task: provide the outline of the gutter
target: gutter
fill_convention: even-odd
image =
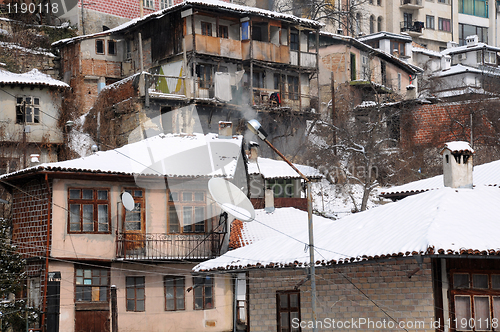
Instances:
[[[50,252],[50,241],[51,219],[51,198],[50,185],[48,180],[48,176],[49,175],[45,174],[45,180],[47,187],[48,196],[47,201],[47,237],[46,246],[45,269],[45,274],[44,293],[44,297],[42,313],[42,331],[46,331],[46,323],[47,299],[48,277],[49,258]]]

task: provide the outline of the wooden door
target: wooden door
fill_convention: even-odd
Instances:
[[[145,220],[144,191],[141,189],[129,189],[125,190],[132,195],[134,199],[134,208],[131,212],[124,209],[123,231],[125,243],[125,250],[126,254],[144,254],[145,242]]]
[[[80,311],[76,310],[75,313],[75,332],[110,332],[110,314],[109,310],[97,310],[99,311],[89,310]]]

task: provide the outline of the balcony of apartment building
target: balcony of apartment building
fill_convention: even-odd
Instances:
[[[202,260],[214,258],[220,255],[225,234],[215,232],[194,234],[176,234],[154,233],[142,233],[120,232],[117,237],[116,256],[118,259],[131,260],[178,260],[187,259]]]
[[[424,7],[422,1],[423,0],[401,0],[400,4],[400,8],[405,9],[420,9]]]
[[[413,37],[417,37],[422,35],[425,23],[421,21],[412,21],[406,20],[402,22],[400,22],[400,30],[401,32],[405,32],[409,35]]]

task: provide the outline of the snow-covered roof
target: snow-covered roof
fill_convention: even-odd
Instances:
[[[363,42],[380,39],[393,39],[407,41],[405,42],[410,43],[412,42],[412,38],[408,35],[403,35],[389,32],[385,31],[381,31],[379,32],[367,35],[360,37],[357,38],[358,40]]]
[[[479,50],[482,49],[486,49],[491,51],[500,52],[500,48],[496,47],[480,42],[475,45],[471,46],[464,45],[462,46],[448,48],[440,52],[443,54],[449,54],[451,55],[456,53],[460,53]]]
[[[464,141],[451,141],[453,142],[449,142],[445,143],[445,145],[444,149],[449,149],[452,153],[457,152],[462,152],[466,151],[468,152],[475,153],[475,152],[468,142]]]
[[[249,160],[248,165],[248,173],[251,175],[261,174],[265,179],[273,179],[284,178],[288,179],[293,178],[302,178],[299,174],[284,161],[275,160],[266,158],[258,157],[256,161]],[[317,178],[321,178],[322,175],[316,168],[304,165],[294,164],[295,167],[307,177],[311,179]]]
[[[61,81],[54,79],[48,75],[43,73],[36,69],[32,69],[31,71],[21,74],[13,73],[4,69],[0,69],[0,83],[3,84],[32,85],[39,86],[51,86],[58,87],[69,88],[69,85]]]
[[[24,54],[30,54],[46,56],[51,58],[55,58],[56,56],[52,53],[42,48],[38,48],[34,49],[24,47],[19,45],[15,43],[5,42],[0,42],[0,47],[6,48],[7,49],[19,51]]]
[[[403,196],[406,194],[418,193],[431,190],[439,189],[444,187],[443,175],[437,176],[412,182],[402,185],[388,188],[381,192],[381,195],[386,197],[397,194]],[[473,182],[475,187],[490,186],[500,186],[500,160],[476,166],[473,169]]]
[[[479,68],[469,66],[461,64],[457,64],[452,66],[448,69],[446,69],[433,73],[433,77],[442,77],[460,74],[466,73],[470,73],[490,75],[498,76],[500,75],[500,71],[498,70],[493,70],[490,68],[485,68],[485,70],[483,70]]]
[[[156,136],[112,150],[98,152],[89,156],[60,162],[40,164],[20,171],[0,176],[0,178],[7,178],[19,174],[40,171],[59,171],[100,173],[132,175],[145,175],[179,177],[192,177],[215,176],[233,177],[236,171],[237,163],[241,154],[242,135],[227,139],[219,139],[217,134],[195,134],[191,135],[179,134],[161,134]]]
[[[296,23],[315,28],[320,28],[325,25],[317,21],[302,18],[289,14],[282,13],[251,7],[215,0],[184,0],[183,2],[153,13],[147,15],[142,18],[136,18],[117,27],[98,33],[63,39],[53,43],[52,46],[59,46],[66,43],[69,43],[84,39],[100,36],[110,35],[119,32],[131,27],[153,19],[160,18],[169,13],[185,7],[197,6],[235,13],[242,15],[254,15],[269,18],[279,19]]]
[[[347,43],[351,43],[355,45],[360,49],[366,51],[373,53],[373,54],[384,58],[401,67],[414,73],[423,72],[423,69],[417,66],[404,61],[397,57],[378,49],[376,49],[353,37],[340,35],[324,31],[320,31],[320,36],[330,37],[330,38],[338,40]]]
[[[439,52],[435,51],[425,48],[418,44],[414,42],[412,44],[412,52],[415,53],[421,53],[427,55],[431,57],[437,57],[439,58],[443,57],[443,54]]]
[[[244,222],[237,220],[233,221],[231,228],[230,241],[230,247],[235,248],[242,247],[276,235],[282,233],[288,234],[297,231],[307,233],[308,229],[308,213],[304,211],[291,207],[277,208],[273,212],[268,213],[263,209],[259,209],[255,210],[255,220],[251,222]],[[330,223],[335,222],[330,219],[315,215],[313,215],[313,223]]]
[[[498,220],[500,213],[500,189],[496,187],[481,187],[473,189],[462,189],[444,188],[409,197],[396,203],[392,203],[370,210],[348,216],[334,222],[315,222],[314,227],[314,241],[316,265],[333,265],[339,263],[348,263],[380,258],[412,256],[422,254],[438,254],[449,255],[460,254],[479,255],[500,255],[500,226]],[[226,253],[220,257],[201,263],[194,270],[237,269],[271,267],[291,267],[309,265],[309,253],[304,248],[308,242],[308,233],[301,230],[285,234],[276,232],[276,235]]]

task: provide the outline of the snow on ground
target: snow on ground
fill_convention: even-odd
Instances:
[[[88,113],[86,113],[79,118],[75,121],[75,125],[72,129],[70,133],[69,142],[69,146],[71,150],[77,153],[80,157],[84,157],[90,154],[90,149],[93,144],[95,144],[91,137],[86,133],[83,132],[83,126],[85,122],[85,119]]]
[[[361,185],[353,184],[346,184],[342,185],[336,184],[331,184],[328,180],[324,179],[319,182],[313,183],[313,210],[316,211],[325,217],[337,219],[350,215],[356,208],[353,202],[353,197],[357,207],[360,210],[363,194],[363,190]],[[370,195],[367,206],[367,209],[371,209],[381,205],[387,204],[391,201],[389,200],[382,199],[378,197],[378,192],[375,188]]]

